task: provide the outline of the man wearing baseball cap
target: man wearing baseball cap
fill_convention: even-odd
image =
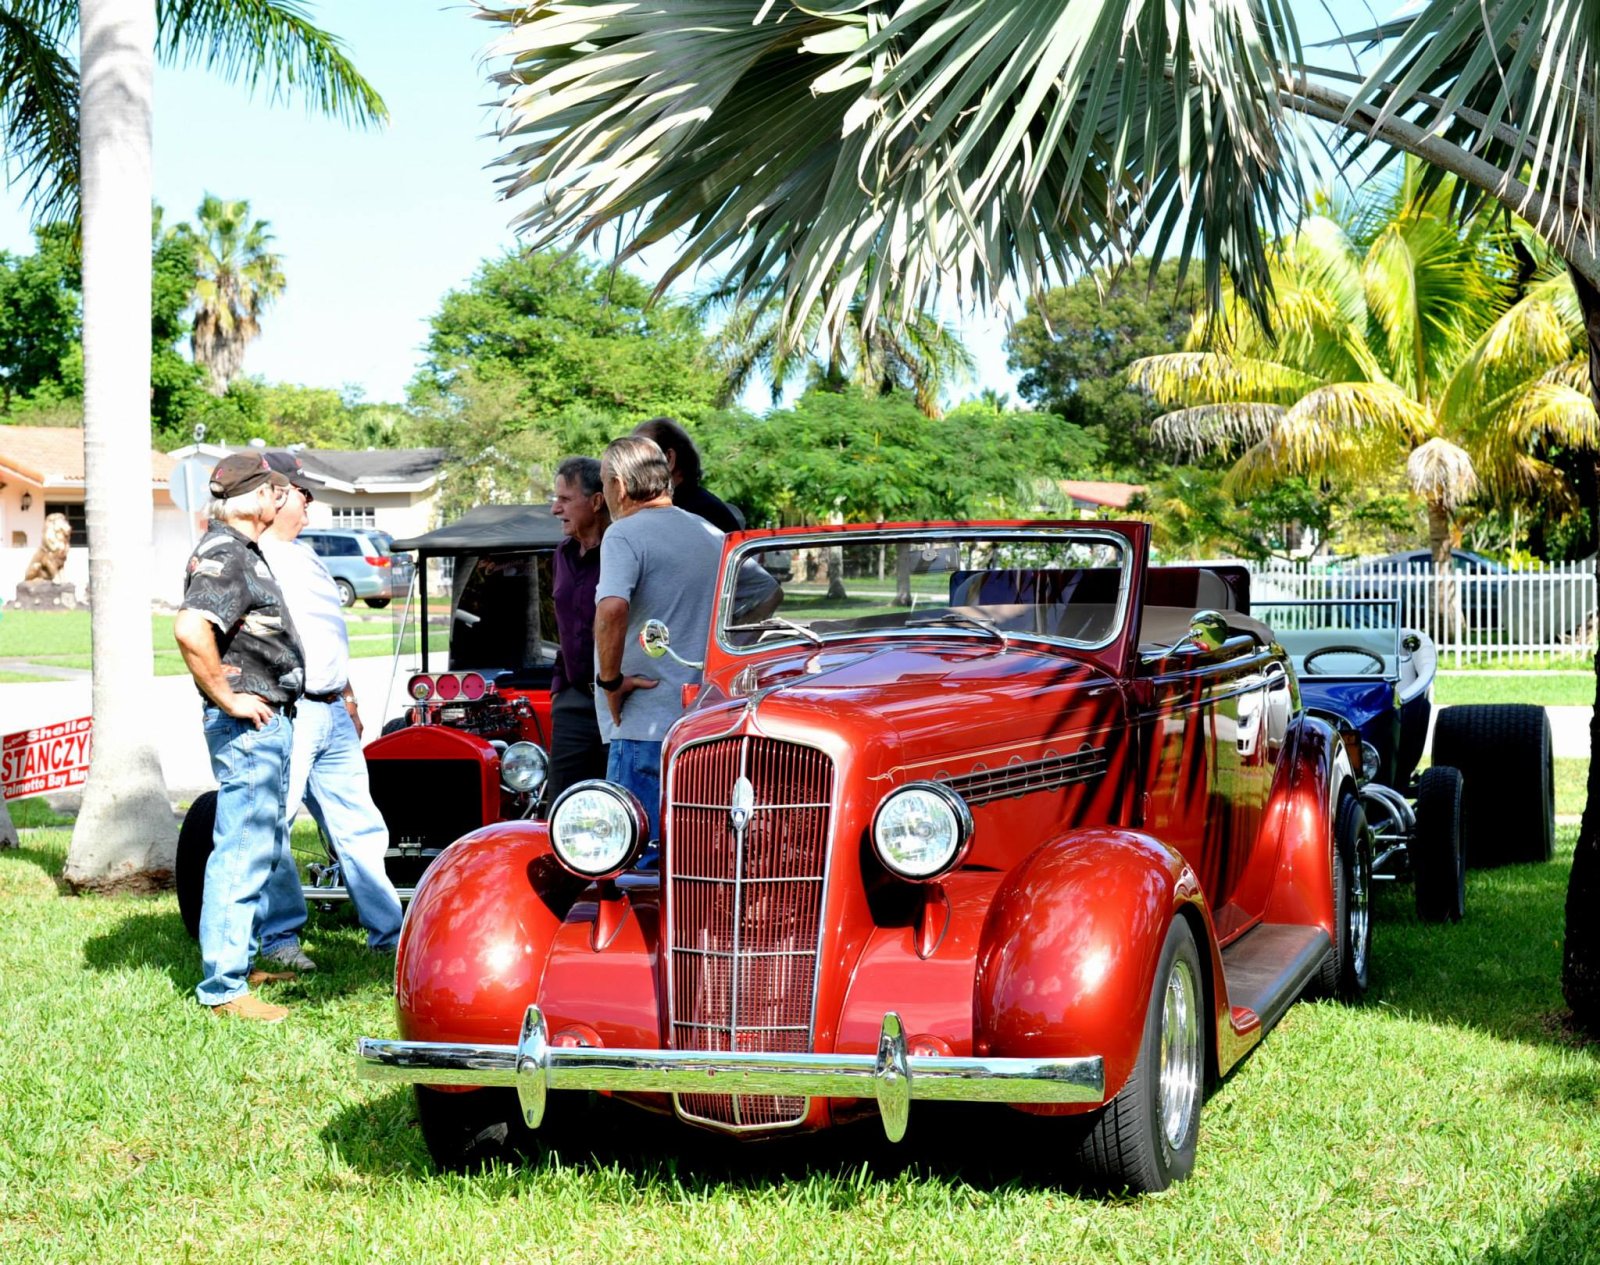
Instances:
[[[371,794],[367,768],[361,749],[361,724],[349,675],[349,638],[337,584],[315,552],[296,539],[307,523],[307,507],[315,496],[294,453],[269,451],[267,463],[287,479],[291,488],[275,519],[260,539],[260,547],[280,586],[305,650],[306,687],[295,718],[286,815],[292,821],[303,799],[334,850],[342,878],[373,952],[394,952],[403,915],[400,900],[384,866],[390,835]],[[299,874],[291,857],[286,856],[267,882],[261,925],[262,956],[299,971],[315,970],[315,964],[300,946],[299,934],[308,916]]]
[[[289,856],[285,806],[295,709],[304,685],[304,657],[296,631],[271,571],[257,544],[288,494],[289,482],[256,451],[229,455],[216,465],[211,480],[210,527],[188,560],[183,601],[173,631],[186,665],[202,695],[204,732],[219,785],[212,856],[207,861],[199,936],[204,974],[196,995],[216,1014],[266,1022],[283,1020],[288,1010],[261,1000],[248,991],[251,980],[275,977],[251,970],[262,892],[275,866]]]

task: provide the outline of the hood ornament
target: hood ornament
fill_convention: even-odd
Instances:
[[[741,839],[748,825],[754,806],[755,797],[753,785],[747,777],[741,775],[734,784],[729,812],[729,821],[735,835]]]

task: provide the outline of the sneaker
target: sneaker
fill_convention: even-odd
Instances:
[[[247,985],[258,986],[266,983],[291,982],[298,979],[297,973],[290,971],[271,971],[259,968],[254,968],[247,974]]]
[[[297,942],[291,942],[261,955],[261,957],[299,972],[312,972],[317,969],[316,964],[306,955]]]
[[[221,1004],[209,1007],[214,1015],[231,1017],[270,1024],[280,1022],[288,1016],[288,1008],[265,1002],[247,992]]]

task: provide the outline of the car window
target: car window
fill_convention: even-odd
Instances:
[[[309,546],[318,556],[326,556],[327,552],[326,539],[322,534],[303,532],[300,537],[301,541]]]
[[[818,641],[832,637],[935,635],[1041,638],[1092,647],[1110,643],[1122,625],[1126,604],[1126,542],[1119,536],[1091,531],[975,529],[787,537],[741,550],[739,566],[726,568],[718,627],[723,643],[733,649],[793,638]]]
[[[370,531],[366,533],[367,538],[375,548],[377,555],[383,556],[391,555],[393,538],[389,533],[378,531]]]
[[[325,538],[326,546],[325,553],[329,556],[339,557],[354,556],[361,556],[362,548],[360,544],[355,538],[346,536],[330,536]]]

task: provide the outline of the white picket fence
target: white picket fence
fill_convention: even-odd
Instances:
[[[1473,574],[1459,571],[1452,577],[1460,618],[1440,621],[1437,614],[1442,586],[1431,568],[1415,569],[1382,563],[1342,564],[1338,569],[1277,559],[1250,564],[1252,602],[1294,600],[1377,599],[1398,601],[1402,626],[1430,631],[1438,638],[1442,667],[1487,662],[1513,667],[1552,657],[1580,658],[1596,651],[1596,580],[1593,561],[1515,567],[1503,572]],[[1355,609],[1327,608],[1356,624],[1366,620]]]

